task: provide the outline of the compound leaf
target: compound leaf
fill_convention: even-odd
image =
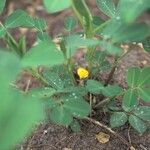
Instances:
[[[117,127],[124,125],[127,121],[128,119],[127,115],[123,112],[116,112],[112,114],[110,120],[110,124],[112,128]]]
[[[141,99],[142,97],[142,101],[143,100],[146,102],[150,102],[150,88],[146,88],[140,87],[142,88],[139,88],[138,92],[139,90],[139,95]]]
[[[42,65],[48,65],[52,66],[57,64],[61,64],[63,61],[63,54],[59,51],[57,49],[53,43],[51,42],[40,42],[40,43],[29,50],[25,55],[22,60],[22,63],[23,67],[36,67]]]
[[[140,119],[137,117],[133,115],[130,115],[129,118],[129,122],[131,126],[141,134],[142,134],[146,131],[147,127],[145,123]]]
[[[71,115],[67,109],[62,106],[58,106],[54,108],[50,113],[50,119],[55,123],[60,125],[64,125],[65,126],[70,124],[73,120],[72,116]]]
[[[100,94],[102,91],[104,87],[103,84],[102,84],[99,82],[95,80],[88,80],[87,83],[86,87],[87,91],[88,91],[93,94]]]
[[[118,6],[119,13],[123,21],[127,23],[130,23],[135,21],[137,17],[139,17],[143,12],[149,8],[150,8],[150,1],[148,0],[129,0],[131,1],[127,0],[120,0]],[[132,5],[132,10],[131,8]]]
[[[64,22],[64,26],[67,31],[70,31],[74,29],[77,23],[76,19],[74,17],[70,16],[68,17],[66,17]]]
[[[148,106],[140,106],[134,110],[133,113],[137,116],[146,121],[150,121],[150,107]]]
[[[48,13],[55,13],[63,10],[70,7],[71,5],[71,0],[60,0],[62,1],[58,0],[43,0],[45,7]]]
[[[146,38],[146,39],[142,41],[143,46],[145,51],[150,52],[150,38]]]
[[[130,111],[137,106],[138,102],[137,98],[137,94],[135,90],[131,89],[129,89],[125,94],[123,98],[122,106],[125,111]]]
[[[104,89],[102,91],[103,95],[107,96],[108,97],[112,97],[116,96],[122,92],[122,88],[116,85],[110,85],[106,87],[104,87]]]
[[[150,85],[150,67],[146,67],[142,69],[141,72],[139,79],[139,83],[138,81],[139,85],[139,86]]]
[[[69,99],[64,101],[64,108],[68,110],[74,117],[83,118],[85,117],[90,113],[91,109],[89,104],[81,98],[76,98],[72,99]]]
[[[97,0],[96,3],[97,1],[97,5],[99,9],[100,10],[105,14],[110,17],[113,18],[111,17],[115,17],[116,13],[116,8],[114,3],[113,0]]]
[[[135,67],[132,67],[131,69],[130,67],[127,73],[127,82],[130,87],[136,87],[137,86],[139,82],[138,82],[140,75],[141,72],[139,68]]]
[[[0,0],[0,12],[1,14],[5,6],[6,0]]]

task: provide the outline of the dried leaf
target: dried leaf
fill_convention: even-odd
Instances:
[[[73,150],[70,148],[64,148],[61,150]]]
[[[104,144],[105,143],[109,142],[110,137],[111,136],[107,134],[102,132],[99,132],[96,136],[96,138],[99,142]]]
[[[132,146],[131,145],[130,150],[137,150]]]

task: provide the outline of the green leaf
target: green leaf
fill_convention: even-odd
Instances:
[[[138,67],[132,67],[131,69],[130,67],[127,73],[127,82],[129,86],[133,88],[134,87],[136,87],[139,83],[139,79],[141,71],[140,70]]]
[[[75,94],[80,96],[84,96],[88,93],[87,92],[85,87],[78,87],[70,86],[59,90],[57,90],[57,93],[63,93],[70,94],[68,93],[72,94],[75,93]]]
[[[55,65],[47,70],[46,68],[47,72],[49,70],[50,71],[51,69],[51,72],[57,73],[61,79],[63,83],[64,87],[65,88],[73,86],[73,82],[72,82],[68,73],[66,70],[66,66],[63,64],[58,64],[60,65]]]
[[[7,84],[13,80],[14,80],[17,75],[19,72],[21,67],[20,64],[20,59],[13,54],[5,51],[0,50],[0,73],[1,71],[0,77],[1,85],[2,83],[2,82],[6,84]]]
[[[31,89],[28,93],[28,95],[30,95],[32,97],[39,99],[48,98],[55,94],[56,90],[52,88],[47,87],[43,88],[40,87],[40,88]]]
[[[46,23],[44,19],[40,18],[31,18],[31,16],[29,20],[27,20],[27,23],[32,25],[30,26],[33,28],[35,28],[40,31],[44,30],[46,27]],[[28,27],[29,25],[26,26]]]
[[[48,13],[55,13],[63,10],[70,7],[71,5],[71,0],[60,0],[62,1],[58,0],[43,0],[45,7]]]
[[[76,15],[78,18],[78,19],[80,22],[85,32],[87,38],[90,38],[91,36],[92,33],[93,35],[93,29],[92,22],[93,18],[92,20],[92,15],[85,1],[83,0],[72,0],[72,5],[74,12],[75,10]]]
[[[133,113],[137,116],[146,121],[150,121],[150,107],[148,106],[140,106],[134,110]]]
[[[138,23],[128,24],[130,25],[123,24],[123,22],[119,19],[118,18],[118,17],[115,18],[110,20],[110,21],[107,25],[103,30],[101,34],[105,39],[110,39],[114,42],[112,43],[130,42],[140,42],[144,39],[149,36],[150,32],[150,29],[148,25],[144,23]]]
[[[77,51],[75,50],[79,48],[88,47],[95,46],[99,44],[99,41],[98,40],[90,39],[85,39],[79,35],[75,34],[70,35],[65,37],[64,38],[66,45],[68,55],[69,57],[71,53],[71,56],[75,54],[74,53]]]
[[[50,113],[50,118],[53,122],[57,124],[66,126],[67,125],[72,124],[70,123],[74,120],[73,119],[71,115],[67,109],[65,107],[61,106],[58,106],[54,108]]]
[[[75,34],[71,34],[73,35],[67,36],[66,35],[65,40],[68,47],[71,48],[72,46],[72,49],[75,48],[88,47],[95,46],[99,44],[99,41],[98,40],[90,39],[85,39],[79,35]]]
[[[6,34],[6,30],[0,23],[0,38],[3,38]]]
[[[6,28],[14,28],[25,25],[26,27],[26,21],[28,18],[29,17],[25,11],[21,10],[17,10],[15,11],[6,18],[4,26],[5,24]],[[30,25],[29,26],[30,28]]]
[[[108,42],[105,41],[101,41],[103,42],[100,42],[100,44],[103,50],[104,50],[109,54],[114,55],[118,55],[122,54],[123,50],[121,48],[114,45]]]
[[[63,63],[63,53],[62,55],[61,51],[58,51],[55,46],[52,42],[40,42],[40,43],[29,50],[25,55],[22,60],[22,63],[23,67],[36,67],[42,65],[48,65],[52,66],[54,65]]]
[[[88,80],[87,83],[86,88],[90,93],[95,94],[101,94],[101,93],[104,88],[103,84],[102,84],[99,82],[95,80]]]
[[[150,88],[141,88],[143,87],[139,88],[139,92],[138,90],[140,98],[146,102],[150,102]]]
[[[123,125],[127,122],[128,118],[126,114],[123,112],[114,112],[111,116],[110,120],[110,124],[112,128],[117,127],[119,127]]]
[[[139,17],[146,9],[150,8],[150,1],[148,0],[129,0],[131,1],[127,0],[120,0],[119,3],[118,7],[119,13],[123,21],[127,22],[125,23],[130,23],[135,21],[137,17]],[[132,5],[132,10],[131,8]]]
[[[21,36],[18,42],[18,53],[19,51],[21,58],[26,52],[26,44],[27,46],[26,41],[26,36],[22,36],[22,38]]]
[[[66,99],[64,102],[64,108],[68,110],[74,117],[83,118],[85,117],[90,113],[91,109],[89,104],[81,98],[75,98],[71,99],[67,99],[69,100]]]
[[[1,14],[5,6],[6,0],[0,0],[0,12]]]
[[[150,85],[150,67],[146,67],[142,69],[141,72],[139,79],[139,83],[138,81],[139,85],[139,86]]]
[[[70,16],[68,17],[66,17],[64,22],[64,26],[66,30],[70,31],[74,29],[77,23],[76,19],[74,17]]]
[[[60,77],[59,76],[56,72],[52,72],[51,70],[45,70],[43,74],[43,76],[48,82],[50,86],[58,90],[60,90],[64,88],[64,84]]]
[[[107,55],[106,52],[102,51],[98,51],[100,50],[96,51],[95,51],[93,55],[93,60],[92,58],[93,63],[95,63],[96,65],[96,63],[100,64],[105,61]]]
[[[122,23],[121,21],[116,18],[114,18],[110,20],[109,21],[104,27],[103,29],[102,27],[102,33],[99,33],[105,38],[103,39],[108,39],[112,38],[114,34],[115,34],[121,29]]]
[[[137,95],[136,91],[132,89],[129,89],[125,94],[123,98],[122,106],[125,111],[130,111],[134,109],[137,105],[138,104]]]
[[[101,11],[108,16],[112,18],[113,16],[114,18],[116,14],[116,10],[115,5],[113,1],[114,0],[96,0],[97,4],[97,5],[100,10]]]
[[[110,65],[109,61],[107,61],[106,57],[107,55],[105,51],[95,51],[95,54],[94,52],[92,60],[94,67],[93,66],[92,71],[93,75],[97,74],[97,72],[101,71],[105,71],[111,68],[111,63]]]
[[[27,97],[20,95],[14,92],[11,93],[10,91],[6,94],[12,94],[11,97],[7,102],[7,106],[5,108],[5,113],[1,113],[0,118],[1,125],[0,128],[0,132],[2,133],[0,136],[0,148],[3,149],[10,149],[16,144],[19,142],[20,142],[33,131],[33,126],[37,124],[39,122],[43,120],[44,116],[44,114],[41,105],[37,99],[36,100],[32,98],[28,99],[27,98]],[[2,99],[1,103],[6,100],[7,99]],[[6,108],[10,105],[11,105],[10,109],[8,109]],[[7,121],[7,126],[6,124]]]
[[[43,32],[38,32],[37,36],[38,40],[38,41],[43,42],[51,42],[53,40],[51,38],[47,33]]]
[[[10,149],[19,142],[21,142],[28,134],[32,132],[33,128],[34,124],[35,125],[44,118],[44,114],[42,109],[41,104],[38,100],[33,98],[34,97],[29,97],[25,95],[23,95],[18,91],[14,90],[10,85],[10,82],[15,79],[20,70],[20,59],[11,53],[9,52],[0,51],[0,73],[1,71],[0,78],[0,97],[1,101],[0,110],[0,124],[1,122],[0,128],[0,132],[2,133],[0,136],[0,149]]]
[[[104,95],[108,97],[113,97],[118,95],[122,92],[122,88],[116,85],[108,85],[110,86],[104,87],[104,89],[102,91],[103,95]]]
[[[35,18],[31,18],[25,11],[21,10],[17,10],[15,11],[6,18],[5,23],[6,24],[4,24],[6,28],[10,28],[23,27],[32,28],[36,28],[36,29],[41,31],[41,30],[45,29],[46,25],[45,21],[42,19]]]
[[[104,20],[102,19],[98,16],[93,16],[93,24],[95,27],[99,26],[104,23]]]
[[[13,81],[14,81],[20,70],[20,61],[18,57],[17,57],[13,54],[9,52],[1,51],[0,52],[0,73],[1,71],[0,78],[0,95],[2,99],[2,101],[0,107],[0,115],[3,114],[3,110],[5,112],[7,107],[8,111],[11,106],[11,103],[10,106],[8,106],[8,102],[9,104],[11,99],[11,94],[8,93],[8,91],[10,87],[10,83]]]
[[[70,125],[71,130],[74,132],[80,132],[81,131],[81,127],[78,121],[76,120],[74,120]]]
[[[56,107],[60,104],[58,103],[57,103],[55,99],[51,98],[46,98],[44,99],[43,99],[42,103],[44,107],[45,108],[47,108],[44,110],[49,109],[47,110],[55,109],[55,107]]]
[[[143,48],[144,46],[145,51],[150,52],[150,38],[145,39],[143,42],[142,40]]]
[[[145,123],[140,119],[137,117],[133,115],[130,115],[129,118],[129,122],[131,126],[141,134],[142,134],[146,131],[147,127]]]
[[[150,32],[150,29],[148,25],[144,23],[134,23],[136,24],[127,25],[129,26],[125,25],[121,25],[121,26],[116,33],[115,32],[113,36],[112,34],[112,38],[114,42],[139,42],[149,36]]]
[[[119,102],[113,101],[109,101],[108,105],[107,103],[107,108],[110,110],[115,111],[113,112],[117,111],[121,111],[123,109],[119,106],[117,106],[117,103]]]
[[[0,99],[2,99],[0,107],[0,115],[3,115],[6,111],[7,109],[9,112],[10,106],[11,108],[11,103],[13,103],[13,101],[11,101],[12,97],[11,98],[12,94],[11,92],[11,94],[9,93],[10,85],[11,82],[14,81],[20,70],[20,61],[18,57],[17,57],[13,54],[9,52],[3,51],[1,49],[0,54],[0,73],[1,71],[0,78]],[[10,105],[8,105],[9,103]]]

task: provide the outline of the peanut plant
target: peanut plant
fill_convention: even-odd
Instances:
[[[68,126],[74,131],[80,131],[80,126],[79,119],[85,119],[89,114],[94,118],[94,112],[104,112],[110,114],[110,125],[112,129],[124,125],[128,122],[131,126],[141,134],[145,132],[149,126],[150,120],[150,107],[144,104],[150,102],[150,67],[132,67],[127,70],[126,77],[127,89],[111,82],[114,74],[123,58],[131,54],[132,48],[125,50],[122,45],[129,45],[142,43],[146,53],[150,53],[150,27],[148,23],[137,20],[144,12],[150,8],[150,0],[119,0],[117,3],[112,0],[96,0],[97,6],[101,13],[105,14],[108,19],[104,20],[99,16],[93,16],[88,6],[87,0],[43,0],[44,7],[48,13],[56,13],[71,8],[75,15],[64,18],[64,33],[57,37],[57,43],[44,31],[47,27],[44,19],[31,17],[23,10],[16,10],[11,14],[5,18],[3,22],[0,22],[0,37],[6,45],[6,48],[1,48],[0,55],[0,68],[1,72],[0,79],[1,82],[0,87],[1,98],[0,109],[0,149],[8,149],[15,144],[20,141],[29,133],[33,126],[47,117],[53,122],[59,125]],[[26,71],[41,82],[44,86],[24,92],[14,87],[14,82],[21,71]],[[12,36],[10,31],[16,28],[27,28],[36,30],[37,39],[34,45],[29,49],[26,43],[26,37],[22,36],[17,40]],[[85,51],[84,60],[83,64],[76,63],[71,60],[79,48]],[[99,79],[100,74],[108,72],[108,77],[105,81]],[[5,4],[5,0],[0,0],[0,11],[2,14]],[[83,32],[75,32],[76,26],[80,26]],[[108,61],[108,57],[112,57],[112,62]],[[39,72],[39,67],[43,68],[43,72]],[[47,114],[42,110],[46,110]]]

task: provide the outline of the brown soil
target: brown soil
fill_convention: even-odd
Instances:
[[[15,149],[28,150],[86,150],[127,150],[127,146],[124,145],[118,138],[114,136],[104,129],[92,124],[92,123],[86,121],[82,121],[82,131],[79,133],[72,133],[66,128],[55,125],[49,122],[47,123],[42,123],[23,144]],[[67,10],[63,12],[52,15],[46,14],[43,10],[40,0],[33,0],[32,4],[28,1],[11,0],[8,6],[8,8],[4,15],[11,12],[17,8],[21,8],[28,11],[31,15],[35,16],[36,15],[45,18],[47,22],[48,26],[47,30],[52,37],[54,37],[59,33],[64,31],[62,29],[64,17],[72,14],[72,10]],[[116,72],[114,78],[114,82],[126,88],[125,78],[124,80],[124,74],[129,66],[139,66],[141,67],[146,66],[150,66],[150,55],[144,52],[141,48],[136,46],[134,51],[132,51],[130,55],[126,56],[122,61],[120,66]],[[150,129],[145,134],[141,136],[135,131],[127,125],[114,130],[119,133],[134,145],[137,150],[150,150]],[[31,86],[34,87],[40,85],[28,75],[25,74],[19,83],[19,86],[24,90],[28,80],[31,80]],[[105,144],[102,144],[98,142],[95,135],[100,132],[104,132],[110,135],[111,137],[109,142]],[[23,34],[27,35],[28,46],[31,46],[35,40],[35,36],[34,31],[30,30],[24,30],[20,29],[19,31]],[[98,118],[96,119],[108,125],[109,123],[109,116],[105,116],[103,113],[103,116],[96,117]],[[107,17],[97,12],[95,5],[95,3],[90,1],[90,3],[93,9],[95,14],[101,15],[104,19]],[[142,17],[150,20],[150,15],[146,14]],[[20,37],[16,31],[12,33],[17,37]],[[106,76],[102,77],[106,79]]]

